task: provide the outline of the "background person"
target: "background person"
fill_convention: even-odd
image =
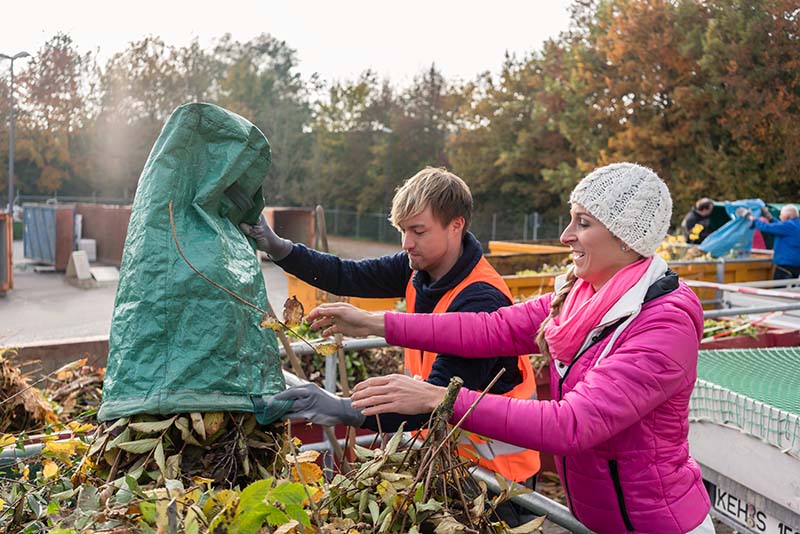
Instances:
[[[698,200],[695,205],[685,216],[681,223],[681,229],[687,243],[692,244],[700,244],[710,234],[711,214],[713,210],[713,200],[705,197]]]
[[[800,219],[798,215],[798,209],[795,205],[787,204],[780,210],[779,221],[775,221],[767,206],[762,208],[762,214],[766,221],[756,218],[750,210],[741,211],[737,210],[737,214],[747,217],[753,227],[765,234],[773,235],[775,239],[773,245],[773,263],[775,267],[773,279],[778,280],[791,279],[800,277]]]
[[[405,297],[408,312],[430,314],[459,311],[490,312],[512,304],[511,294],[504,280],[484,258],[480,243],[468,230],[473,204],[470,190],[461,178],[443,169],[427,167],[405,182],[392,199],[391,222],[401,232],[403,251],[393,255],[357,261],[346,260],[310,249],[277,236],[262,217],[257,227],[242,225],[243,231],[255,239],[258,248],[268,253],[281,268],[314,286],[337,295],[368,297]],[[461,377],[466,388],[482,391],[501,368],[506,370],[492,390],[509,398],[526,399],[535,397],[535,379],[528,356],[497,357],[484,352],[485,359],[467,360],[445,353],[407,349],[404,358],[406,373],[438,386],[446,386],[454,375]],[[311,384],[283,392],[280,397],[296,401],[290,418],[305,418],[321,424],[345,424],[378,430],[376,417],[365,418],[350,406],[350,401],[331,395]],[[497,442],[488,444],[477,436],[465,434],[465,446],[473,452],[462,452],[473,461],[477,455],[482,466],[533,489],[540,462],[538,452]],[[415,415],[386,414],[381,417],[381,430],[394,431],[403,420],[407,430],[419,428],[428,421],[429,414]],[[510,503],[501,510],[501,517],[510,525],[516,525],[534,517],[528,512]]]
[[[599,168],[583,179],[571,194],[571,221],[560,240],[572,249],[573,267],[557,281],[557,292],[490,313],[473,314],[415,315],[365,312],[346,304],[325,304],[308,314],[326,333],[341,332],[351,335],[385,335],[389,343],[480,358],[482,354],[523,354],[539,348],[551,358],[550,372],[553,401],[520,400],[487,395],[466,419],[463,428],[503,441],[554,453],[564,492],[573,515],[598,534],[626,532],[676,534],[714,533],[709,500],[699,467],[688,453],[689,401],[697,375],[698,348],[703,329],[703,313],[697,297],[655,253],[668,230],[673,205],[667,187],[651,170],[627,162]],[[442,401],[446,389],[398,375],[368,379],[355,387],[352,404],[368,413],[429,411]],[[453,419],[459,420],[479,396],[475,391],[460,390]]]

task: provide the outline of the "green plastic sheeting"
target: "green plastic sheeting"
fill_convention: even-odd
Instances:
[[[238,228],[239,222],[255,223],[264,205],[261,186],[271,163],[269,143],[260,130],[243,118],[214,105],[194,103],[178,107],[166,123],[149,156],[139,180],[125,244],[110,333],[109,354],[99,420],[107,420],[139,413],[164,414],[184,412],[227,411],[255,412],[263,425],[279,418],[284,408],[268,401],[285,387],[274,332],[259,327],[261,315],[197,275],[180,256],[172,235],[168,206],[172,200],[178,241],[188,260],[209,278],[262,309],[269,307],[260,265],[252,245]]]

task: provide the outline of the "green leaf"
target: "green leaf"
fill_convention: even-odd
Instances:
[[[176,421],[177,415],[165,420],[147,422],[140,422],[130,423],[127,427],[135,431],[147,434],[158,433],[165,431]]]
[[[160,439],[154,451],[154,456],[156,463],[158,466],[162,477],[166,479],[167,475],[165,456],[163,444]]]
[[[296,520],[304,526],[311,526],[308,514],[302,504],[286,504],[286,512],[289,517]]]
[[[58,514],[61,508],[60,503],[54,500],[47,505],[47,515],[54,515]]]
[[[143,519],[150,524],[154,524],[156,519],[156,506],[154,503],[147,501],[143,501],[139,503],[140,511]]]
[[[120,449],[136,454],[144,454],[154,449],[161,442],[160,438],[147,438],[142,440],[122,442],[117,445]]]
[[[372,521],[373,525],[377,525],[381,514],[379,506],[376,500],[370,499],[368,503],[368,508],[372,517]]]
[[[240,495],[240,499],[233,522],[231,524],[231,532],[235,532],[245,534],[256,534],[263,525],[269,514],[269,510],[265,500],[272,489],[272,479],[255,481],[245,488]]]
[[[278,508],[272,505],[267,505],[267,514],[266,519],[269,524],[273,526],[279,526],[288,523],[290,519],[288,515]]]
[[[404,422],[400,426],[394,434],[387,445],[385,451],[385,455],[388,456],[395,453],[402,439]]]
[[[119,443],[129,441],[131,437],[131,433],[130,429],[126,427],[119,435],[109,442],[106,447],[106,451],[112,449],[118,446]]]
[[[275,501],[283,503],[284,505],[295,504],[301,505],[307,497],[305,488],[302,484],[293,482],[286,482],[275,487],[270,495],[270,501],[275,503]]]
[[[99,494],[98,490],[94,486],[88,485],[81,486],[78,498],[77,506],[81,511],[85,512],[89,511],[96,512],[100,510]]]
[[[354,450],[356,457],[359,461],[364,461],[375,457],[375,451],[361,446],[357,444],[354,444]]]

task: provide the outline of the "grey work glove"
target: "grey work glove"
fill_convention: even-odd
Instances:
[[[263,214],[261,214],[256,225],[252,226],[245,223],[240,223],[240,228],[244,234],[255,240],[257,248],[262,251],[267,253],[273,260],[280,261],[289,255],[292,249],[293,244],[290,240],[282,238],[274,232],[267,222]]]
[[[326,426],[345,425],[359,427],[363,424],[365,417],[360,410],[351,407],[351,399],[340,397],[324,390],[314,384],[307,384],[290,388],[274,396],[272,400],[279,401],[294,400],[293,407],[283,416],[283,420],[292,419],[305,419],[317,424]]]
[[[749,219],[752,215],[750,210],[748,208],[744,207],[740,207],[735,210],[735,215],[742,218]]]
[[[773,220],[773,216],[771,212],[768,207],[765,206],[761,208],[761,212],[764,217],[769,221]]]

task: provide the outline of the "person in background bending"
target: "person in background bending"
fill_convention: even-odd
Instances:
[[[710,228],[711,216],[713,209],[713,200],[704,197],[698,200],[695,205],[685,216],[681,224],[681,229],[687,243],[692,244],[700,244],[711,232]]]

